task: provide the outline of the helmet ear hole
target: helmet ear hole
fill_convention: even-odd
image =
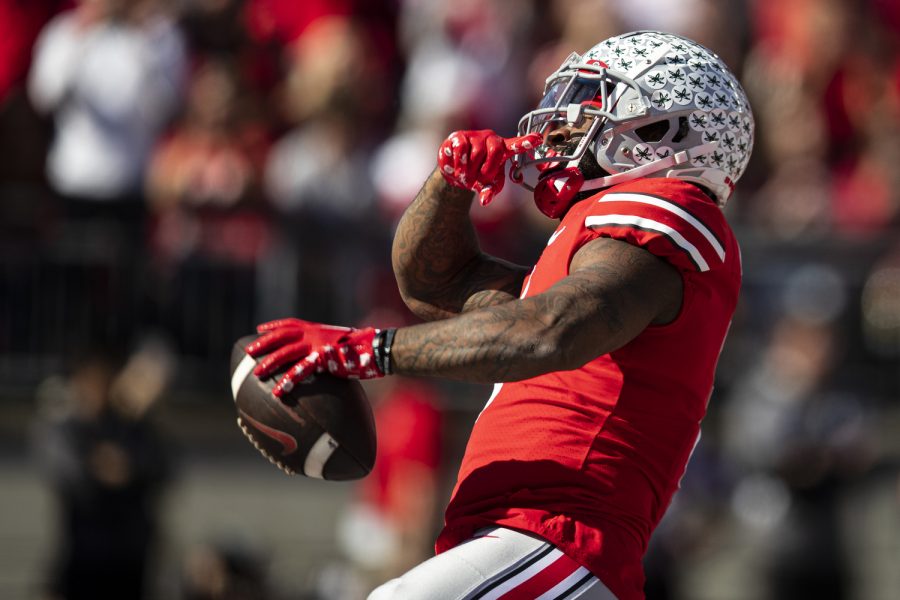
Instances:
[[[639,127],[634,130],[636,136],[644,142],[660,142],[669,130],[669,119],[664,119]]]
[[[673,143],[678,143],[688,135],[690,131],[689,122],[687,117],[681,116],[679,119],[679,126],[678,130],[672,140]]]

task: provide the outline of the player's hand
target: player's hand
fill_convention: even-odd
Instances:
[[[505,183],[504,168],[506,161],[516,154],[523,152],[530,152],[543,142],[540,134],[534,133],[519,137],[503,138],[491,130],[479,130],[475,131],[457,131],[450,134],[440,147],[438,154],[438,167],[445,180],[451,185],[476,192],[481,206],[487,205],[502,189]]]
[[[274,387],[273,394],[279,398],[293,389],[294,385],[317,373],[327,372],[338,377],[352,379],[367,379],[380,377],[384,375],[378,368],[374,359],[372,344],[377,331],[373,328],[356,329],[347,327],[320,324],[293,318],[270,321],[258,326],[256,331],[262,335],[246,346],[245,351],[253,357],[265,356],[254,370],[254,374],[264,379],[288,365],[292,365]]]

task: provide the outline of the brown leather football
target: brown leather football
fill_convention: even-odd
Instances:
[[[328,480],[354,480],[366,476],[373,468],[376,452],[376,434],[372,410],[361,384],[355,380],[340,379],[326,374],[316,375],[311,381],[298,384],[280,401],[271,394],[280,374],[262,381],[252,373],[258,361],[243,350],[256,336],[247,336],[234,343],[231,359],[231,387],[238,415],[237,422],[244,434],[265,457],[288,474],[299,473],[310,477]]]

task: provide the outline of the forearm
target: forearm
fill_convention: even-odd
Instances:
[[[402,328],[397,331],[392,348],[393,372],[398,374],[441,377],[476,383],[491,383],[524,379],[552,371],[577,368],[565,351],[567,326],[556,319],[539,298],[530,298],[485,308],[440,321]]]
[[[435,169],[399,222],[393,241],[392,262],[399,289],[405,301],[420,316],[427,319],[445,318],[461,311],[464,301],[457,289],[462,273],[479,259],[481,253],[476,234],[468,215],[474,193],[450,186]]]

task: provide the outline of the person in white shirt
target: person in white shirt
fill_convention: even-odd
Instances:
[[[82,0],[76,9],[59,15],[44,28],[36,44],[34,64],[29,74],[28,90],[32,102],[39,111],[54,115],[56,134],[47,159],[47,176],[52,187],[63,196],[102,201],[138,195],[148,156],[159,134],[178,107],[186,73],[187,61],[184,39],[165,9],[163,0]]]

